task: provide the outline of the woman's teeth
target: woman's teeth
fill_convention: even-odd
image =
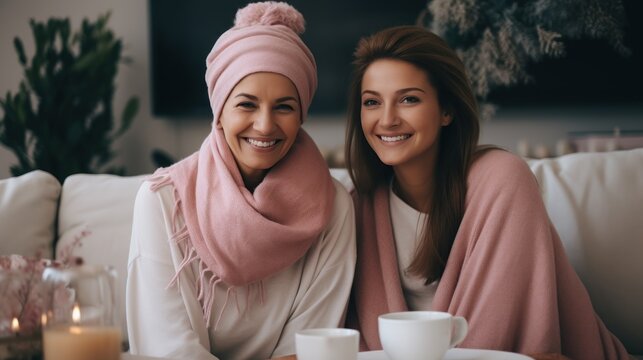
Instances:
[[[390,136],[380,136],[381,139],[386,142],[395,142],[407,139],[411,136],[408,134],[404,134],[406,135]]]
[[[276,144],[277,140],[267,141],[261,141],[253,139],[248,138],[247,141],[249,143],[254,146],[259,147],[265,148],[270,147]]]

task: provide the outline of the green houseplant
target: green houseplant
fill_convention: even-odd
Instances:
[[[113,141],[124,133],[130,126],[138,109],[138,99],[133,97],[128,100],[121,115],[120,126],[116,129],[112,107],[118,65],[121,60],[122,43],[107,27],[109,14],[100,16],[95,22],[83,20],[80,30],[72,33],[69,19],[50,19],[46,22],[30,21],[35,45],[35,54],[28,60],[22,41],[18,38],[14,38],[14,46],[20,63],[24,70],[24,77],[16,94],[8,92],[0,101],[3,112],[0,122],[0,142],[17,156],[18,163],[11,166],[11,173],[15,176],[37,169],[49,172],[62,182],[70,174],[106,172],[123,174],[125,169],[113,167],[102,170],[114,156],[111,146]]]

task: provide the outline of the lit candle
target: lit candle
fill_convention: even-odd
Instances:
[[[81,317],[80,316],[80,309],[78,305],[79,304],[75,304],[72,311],[72,320],[74,324],[75,325],[79,325]]]
[[[43,342],[44,356],[46,360],[84,360],[88,359],[99,360],[116,360],[120,359],[121,347],[121,336],[120,329],[116,327],[86,326],[81,326],[81,314],[79,306],[75,305],[72,311],[72,317],[73,325],[66,327],[53,327],[44,331]]]
[[[19,322],[17,318],[15,316],[12,320],[11,325],[11,329],[12,333],[17,334],[19,333],[20,329]]]

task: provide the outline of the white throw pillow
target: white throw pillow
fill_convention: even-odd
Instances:
[[[607,326],[624,344],[630,353],[643,354],[643,332],[641,328],[643,321],[643,260],[643,149],[603,153],[578,153],[551,159],[528,161],[530,167],[537,177],[549,215],[560,236],[569,259],[588,290],[595,309]]]
[[[114,266],[118,275],[117,286],[118,307],[123,333],[123,340],[127,339],[125,316],[125,288],[127,273],[127,264],[131,234],[134,201],[139,187],[146,176],[126,177],[111,175],[99,175],[79,174],[68,177],[63,184],[59,214],[59,239],[56,250],[56,256],[59,257],[64,249],[72,249],[71,254],[82,257],[86,264],[109,265]],[[72,245],[77,238],[81,238],[79,247]]]
[[[354,190],[354,185],[346,168],[331,168],[330,171],[331,176],[337,180],[346,188],[349,193]]]
[[[52,258],[53,240],[55,236],[55,222],[61,186],[57,179],[49,173],[40,170],[36,170],[21,176],[0,180],[0,255],[17,254],[30,257],[39,255],[44,258]]]

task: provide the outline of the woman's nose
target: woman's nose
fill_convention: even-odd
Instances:
[[[379,122],[381,126],[388,127],[392,127],[396,126],[400,124],[400,120],[399,115],[395,106],[393,105],[385,105],[383,111],[382,115]]]
[[[272,133],[275,127],[275,123],[273,115],[271,111],[267,110],[261,110],[257,115],[254,121],[253,125],[253,129],[262,134],[268,134]]]

